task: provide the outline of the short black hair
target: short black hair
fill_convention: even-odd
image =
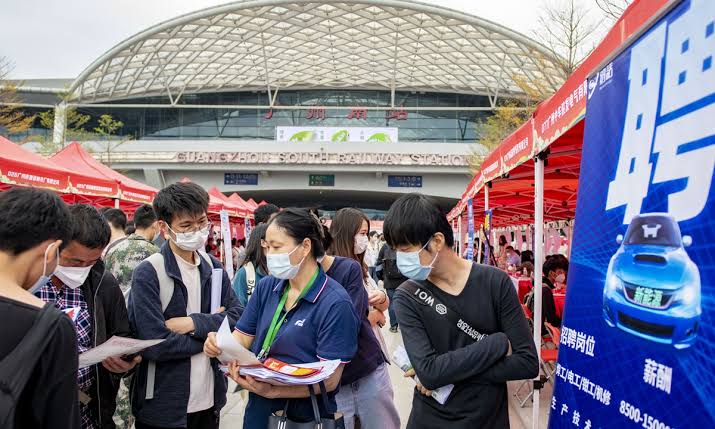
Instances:
[[[546,259],[543,265],[543,275],[547,277],[549,273],[558,269],[562,269],[566,272],[568,272],[569,266],[569,262],[567,258],[563,255],[558,254],[556,255],[552,255]]]
[[[307,238],[311,241],[312,249],[312,254],[316,259],[325,255],[325,251],[326,233],[324,227],[316,216],[308,210],[303,208],[288,208],[279,212],[269,220],[268,226],[275,224],[282,229],[297,242],[300,243]]]
[[[513,246],[510,245],[506,247],[505,250],[515,250]]]
[[[454,243],[453,230],[445,215],[433,199],[422,194],[412,193],[403,196],[393,203],[386,216],[383,226],[383,230],[386,241],[392,248],[407,245],[424,245],[438,232],[443,234],[447,247],[452,247]]]
[[[136,226],[134,221],[133,220],[127,222],[127,225],[124,231],[125,231],[125,234],[130,235],[135,233],[136,231]]]
[[[111,237],[111,231],[109,225],[105,219],[95,207],[85,204],[76,204],[69,207],[71,215],[72,231],[70,241],[74,241],[81,245],[91,249],[105,248],[108,245]]]
[[[378,232],[374,230],[373,230],[369,232],[369,237],[374,237],[378,235]]]
[[[522,263],[529,262],[533,264],[534,260],[534,255],[532,251],[530,250],[526,250],[521,253],[521,259]]]
[[[176,216],[183,215],[199,215],[207,213],[209,202],[209,195],[202,187],[194,183],[174,183],[159,191],[154,200],[153,207],[158,220],[171,224]]]
[[[257,225],[263,223],[267,223],[270,219],[273,214],[279,212],[280,210],[278,206],[269,203],[261,206],[257,207],[254,212],[254,218]]]
[[[102,214],[106,220],[113,228],[118,229],[124,231],[127,225],[127,218],[123,211],[115,208],[111,208],[102,212]]]
[[[63,240],[63,246],[68,245],[72,226],[69,209],[59,196],[53,192],[34,188],[13,188],[0,194],[0,251],[7,252],[13,255],[17,255],[35,247],[48,240]]]
[[[136,209],[134,216],[134,221],[136,229],[146,229],[150,227],[157,221],[157,217],[151,205],[145,204]]]

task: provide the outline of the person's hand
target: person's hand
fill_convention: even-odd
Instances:
[[[132,370],[135,366],[141,362],[141,356],[135,356],[134,359],[128,362],[124,360],[120,357],[110,357],[106,359],[102,362],[103,367],[109,371],[113,373],[122,374]]]
[[[374,306],[384,304],[385,300],[386,302],[387,297],[386,293],[383,292],[379,290],[372,290],[368,291],[368,301],[369,305]]]
[[[215,358],[219,356],[222,352],[220,348],[218,348],[216,338],[216,332],[210,332],[207,337],[206,341],[205,341],[203,350],[206,355],[211,358]]]
[[[165,324],[168,329],[178,334],[183,335],[193,332],[195,328],[193,320],[191,317],[178,317],[167,320]]]
[[[513,351],[512,348],[512,346],[510,340],[508,340],[508,350],[506,356],[511,356]]]
[[[432,391],[424,387],[421,383],[417,382],[416,385],[417,390],[425,396],[431,397]],[[416,374],[414,370],[415,369],[411,369],[406,372],[405,371],[404,377],[413,378]]]
[[[267,383],[259,381],[250,376],[240,376],[240,366],[236,361],[229,363],[229,377],[235,381],[241,387],[255,394],[268,399],[273,399],[273,395],[274,391],[273,386]]]
[[[222,313],[226,310],[225,307],[222,306],[220,307],[213,313],[217,314]]]

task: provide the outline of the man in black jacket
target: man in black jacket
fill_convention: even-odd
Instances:
[[[396,253],[394,249],[388,245],[383,245],[380,249],[376,265],[384,267],[380,273],[387,294],[390,300],[388,310],[390,322],[390,332],[396,333],[398,330],[398,321],[396,313],[394,309],[394,291],[404,282],[408,279],[398,270],[396,262]]]
[[[131,333],[124,298],[115,278],[105,268],[100,255],[111,239],[109,226],[96,209],[88,205],[75,205],[70,207],[72,218],[72,235],[68,245],[60,252],[59,264],[50,280],[37,291],[36,295],[45,301],[50,302],[70,316],[75,324],[79,354],[102,344],[113,336],[129,337]],[[99,364],[80,369],[77,376],[79,392],[81,429],[102,429],[115,427],[112,417],[116,406],[116,395],[122,375],[133,368],[140,360],[139,356],[129,363],[118,357],[111,357]]]

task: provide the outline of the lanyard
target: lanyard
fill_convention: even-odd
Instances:
[[[286,303],[291,285],[286,286],[283,294],[274,314],[266,336],[263,342],[262,348],[258,356],[259,359],[266,357],[282,325],[287,317],[288,313],[296,307],[301,299],[305,296],[314,283],[317,278],[320,268],[318,268],[301,292],[292,308],[286,310],[282,317],[279,317]]]

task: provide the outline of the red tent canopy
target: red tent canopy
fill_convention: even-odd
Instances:
[[[208,212],[212,214],[219,214],[224,208],[224,204],[222,200],[216,197],[209,194],[209,205]],[[193,183],[188,177],[184,177],[178,182],[183,183]]]
[[[52,157],[51,160],[57,164],[71,170],[80,172],[87,175],[104,178],[118,182],[121,193],[120,199],[140,203],[151,204],[157,192],[157,190],[149,186],[129,178],[115,171],[98,161],[83,149],[77,142],[73,142]]]
[[[23,148],[0,136],[0,182],[9,185],[33,186],[51,189],[61,193],[74,194],[111,199],[119,197],[119,187],[116,181],[80,172],[73,171],[62,167],[53,162]]]
[[[249,205],[243,198],[241,198],[239,194],[235,193],[232,194],[232,195],[228,197],[229,200],[238,203],[247,210],[252,213],[255,209]]]
[[[212,187],[208,192],[210,196],[215,198],[221,201],[224,207],[224,209],[228,211],[229,216],[238,217],[244,217],[248,216],[250,212],[243,205],[238,202],[232,201],[222,193],[215,187]]]
[[[534,222],[534,163],[530,161],[538,154],[546,155],[544,178],[544,222],[575,218],[576,198],[583,140],[585,108],[588,91],[587,79],[632,40],[668,4],[668,0],[636,0],[624,13],[600,44],[555,94],[538,106],[532,118],[508,137],[484,159],[481,171],[472,179],[460,201],[448,215],[450,220],[462,216],[469,199],[473,199],[475,222],[479,226],[484,215],[485,186],[489,187],[489,208],[493,210],[493,226],[504,226],[530,224]]]
[[[250,199],[245,202],[253,209],[251,210],[255,210],[258,206],[258,204],[252,198],[248,198]]]

